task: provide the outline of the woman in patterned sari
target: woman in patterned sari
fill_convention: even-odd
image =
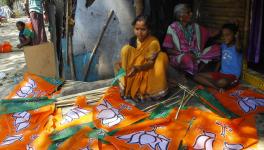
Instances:
[[[166,36],[164,40],[163,47],[165,47],[169,56],[170,64],[175,68],[180,69],[189,74],[193,75],[199,72],[199,65],[201,62],[206,64],[210,61],[214,59],[218,59],[220,55],[220,49],[219,45],[213,45],[209,47],[205,47],[208,39],[210,35],[208,31],[203,27],[202,27],[196,23],[192,23],[191,20],[192,14],[191,10],[189,6],[185,4],[177,4],[174,9],[174,13],[177,20],[171,24],[168,28]]]
[[[122,90],[124,97],[131,98],[134,100],[158,99],[166,95],[168,89],[167,84],[166,71],[168,64],[168,58],[166,54],[160,50],[160,45],[158,39],[150,35],[150,22],[147,16],[142,15],[137,17],[133,23],[134,29],[135,37],[131,38],[130,43],[124,46],[121,51],[121,66],[127,73],[125,77],[121,78],[120,86]]]

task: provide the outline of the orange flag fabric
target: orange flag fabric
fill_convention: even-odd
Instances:
[[[55,115],[55,130],[58,131],[74,126],[90,122],[94,121],[93,120],[93,110],[91,106],[87,105],[86,101],[86,97],[82,96],[83,97],[77,97],[75,104],[75,106],[62,115],[62,113],[61,109],[57,110]]]
[[[17,85],[14,89],[6,98],[6,99],[23,98],[40,97],[47,96],[51,96],[63,82],[62,80],[57,80],[59,79],[41,77],[30,73],[25,73],[23,80]]]
[[[163,150],[173,150],[178,149],[183,138],[188,127],[187,124],[179,122],[172,121],[159,124],[160,122],[155,123],[155,120],[149,120],[138,124],[134,124],[125,128],[122,129],[112,136],[106,136],[104,140],[108,141],[114,145],[117,149],[121,150],[125,149],[146,150],[152,150],[156,149]]]
[[[14,113],[12,114],[5,114],[0,116],[0,132],[1,130],[0,139],[0,150],[12,149],[13,150],[29,149],[30,148],[33,141],[39,136],[40,132],[44,131],[50,115],[52,114],[55,108],[55,105],[49,105],[33,110],[27,111]]]
[[[193,121],[191,127],[187,133],[186,138],[185,136],[183,144],[189,148],[187,149],[204,149],[208,150],[233,149],[237,150],[244,149],[251,149],[249,148],[255,149],[257,144],[258,140],[254,117],[250,116],[233,120],[222,118],[212,113],[206,112],[201,112],[197,118]]]
[[[264,111],[264,95],[256,92],[247,88],[244,88],[240,86],[238,86],[234,88],[226,91],[222,93],[217,92],[214,96],[215,96],[218,101],[225,107],[229,109],[231,111],[239,115],[240,116],[250,115],[252,114],[263,113]]]
[[[126,102],[121,98],[120,93],[120,89],[117,87],[112,87],[108,89],[103,97],[99,102],[93,109],[93,117],[94,125],[98,128],[100,128],[108,132],[113,130],[116,129],[125,127],[130,125],[138,121],[147,117],[148,117],[148,114],[140,110],[129,103]]]

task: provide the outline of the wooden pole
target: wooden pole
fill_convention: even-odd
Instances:
[[[75,70],[73,56],[72,39],[72,34],[69,27],[70,26],[69,22],[71,18],[72,12],[72,0],[67,0],[66,3],[66,35],[67,45],[67,49],[66,53],[67,57],[66,56],[67,61],[66,61],[69,66],[70,64],[71,75],[71,79],[76,80]]]
[[[135,0],[135,8],[136,16],[140,15],[141,14],[142,14],[144,7],[144,1],[142,0]]]
[[[106,22],[103,27],[98,39],[97,40],[97,41],[93,50],[90,56],[90,59],[89,59],[87,64],[84,67],[84,72],[83,81],[85,81],[85,80],[88,76],[90,67],[93,60],[93,58],[102,40],[104,34],[107,28],[107,27],[109,24],[114,13],[114,12],[115,11],[111,10],[108,16],[108,18]]]

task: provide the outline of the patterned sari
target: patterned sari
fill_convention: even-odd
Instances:
[[[126,45],[122,48],[121,53],[121,65],[124,70],[128,73],[133,66],[140,66],[145,64],[151,59],[155,58],[155,62],[153,68],[143,71],[138,72],[134,76],[130,77],[125,77],[121,78],[120,86],[122,90],[123,89],[125,96],[130,96],[133,98],[138,98],[142,99],[149,98],[159,98],[163,96],[167,93],[168,88],[167,86],[166,71],[168,64],[168,58],[166,54],[160,51],[160,45],[158,40],[154,36],[150,36],[142,43],[137,40],[136,48],[130,45]]]
[[[170,63],[173,67],[178,68],[179,68],[192,75],[198,72],[198,66],[200,62],[208,63],[211,60],[219,58],[220,54],[220,49],[219,45],[213,45],[209,47],[205,48],[206,43],[209,37],[209,35],[208,31],[204,28],[195,23],[188,25],[187,28],[183,28],[183,26],[178,22],[174,22],[168,27],[167,34],[164,40],[163,46],[168,49],[173,50],[174,50],[172,54],[169,55]]]

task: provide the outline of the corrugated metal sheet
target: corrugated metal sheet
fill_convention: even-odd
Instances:
[[[199,22],[203,25],[210,27],[216,28],[220,28],[222,25],[231,20],[237,19],[239,22],[241,29],[245,28],[244,27],[245,18],[246,14],[246,0],[200,0],[195,2],[198,7],[199,13],[198,22]]]

